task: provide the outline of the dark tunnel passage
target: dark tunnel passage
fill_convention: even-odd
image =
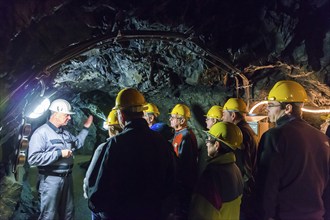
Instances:
[[[249,3],[242,1],[229,3],[213,1],[184,1],[179,3],[171,0],[145,2],[106,0],[94,1],[46,1],[42,3],[33,0],[27,3],[14,0],[10,4],[0,0],[1,27],[0,42],[0,219],[36,219],[39,213],[40,202],[36,188],[38,169],[26,163],[31,135],[52,117],[48,107],[55,99],[66,99],[75,111],[65,128],[77,136],[89,115],[93,115],[93,122],[90,126],[83,147],[74,152],[74,166],[72,172],[74,183],[75,219],[91,219],[87,201],[83,196],[83,180],[92,156],[99,145],[107,140],[108,132],[104,125],[110,112],[115,105],[118,92],[125,88],[134,88],[141,92],[148,103],[155,103],[160,113],[158,120],[170,126],[171,111],[178,104],[186,104],[192,114],[187,124],[196,136],[198,149],[198,176],[202,174],[209,158],[206,145],[207,115],[212,106],[223,106],[231,98],[242,98],[247,106],[247,121],[259,141],[263,133],[276,125],[269,121],[265,99],[276,82],[283,80],[293,80],[301,84],[307,92],[308,99],[303,110],[303,119],[318,130],[329,121],[330,105],[329,73],[330,69],[330,28],[328,10],[330,1],[298,1],[294,4],[280,1],[266,2],[256,1]],[[41,102],[38,111],[30,115]],[[311,33],[317,33],[317,38]]]

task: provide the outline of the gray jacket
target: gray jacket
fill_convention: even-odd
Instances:
[[[82,129],[80,133],[76,136],[74,136],[69,132],[61,128],[57,128],[52,124],[48,120],[48,122],[36,129],[32,135],[29,143],[28,156],[28,161],[31,166],[38,166],[39,170],[44,167],[49,166],[55,167],[53,171],[56,171],[56,167],[65,166],[73,166],[73,157],[67,158],[62,158],[61,150],[68,149],[75,150],[81,148],[88,134],[88,129],[86,128]],[[58,169],[63,170],[62,167]]]

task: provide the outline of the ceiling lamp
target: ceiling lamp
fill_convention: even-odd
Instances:
[[[308,106],[304,106],[301,110],[304,112],[319,114],[326,113],[330,113],[330,109],[324,108],[317,108]],[[253,114],[253,112],[257,107],[261,105],[268,104],[268,101],[263,101],[259,102],[250,109],[249,114]]]
[[[31,111],[27,113],[27,117],[33,119],[40,117],[46,111],[47,111],[50,105],[50,100],[48,98],[44,98],[40,97],[34,101],[31,106]]]

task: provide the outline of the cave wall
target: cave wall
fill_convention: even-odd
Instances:
[[[89,114],[94,114],[94,123],[84,149],[79,151],[80,154],[90,154],[96,145],[105,140],[107,132],[101,129],[103,121],[114,104],[115,97],[118,91],[125,87],[136,87],[143,93],[148,101],[157,104],[161,112],[160,119],[168,123],[168,113],[175,104],[184,103],[191,107],[192,115],[189,125],[197,135],[200,149],[204,147],[202,130],[205,130],[204,114],[214,104],[223,105],[227,97],[242,96],[251,106],[264,98],[276,81],[283,79],[292,79],[298,81],[306,88],[310,101],[308,105],[315,107],[330,107],[330,21],[330,4],[328,0],[267,1],[257,0],[251,1],[185,0],[181,1],[169,0],[134,1],[130,0],[48,0],[44,1],[0,0],[0,141],[1,189],[5,190],[10,187],[16,189],[0,199],[1,210],[0,216],[11,216],[19,199],[17,193],[25,189],[24,195],[31,195],[25,185],[14,181],[10,168],[13,162],[13,149],[17,144],[18,128],[21,123],[26,104],[43,92],[52,99],[65,98],[71,102],[77,113],[67,128],[76,134]],[[321,122],[318,114],[305,114],[305,118],[317,128]],[[46,115],[38,121],[31,122],[34,129],[48,119]],[[31,208],[24,212],[33,212],[33,203]],[[31,202],[31,198],[23,200]]]

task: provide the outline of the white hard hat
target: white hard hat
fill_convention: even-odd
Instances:
[[[51,104],[49,108],[49,110],[56,112],[58,112],[68,114],[75,114],[75,113],[71,111],[71,106],[69,102],[63,99],[58,99],[54,100]]]

